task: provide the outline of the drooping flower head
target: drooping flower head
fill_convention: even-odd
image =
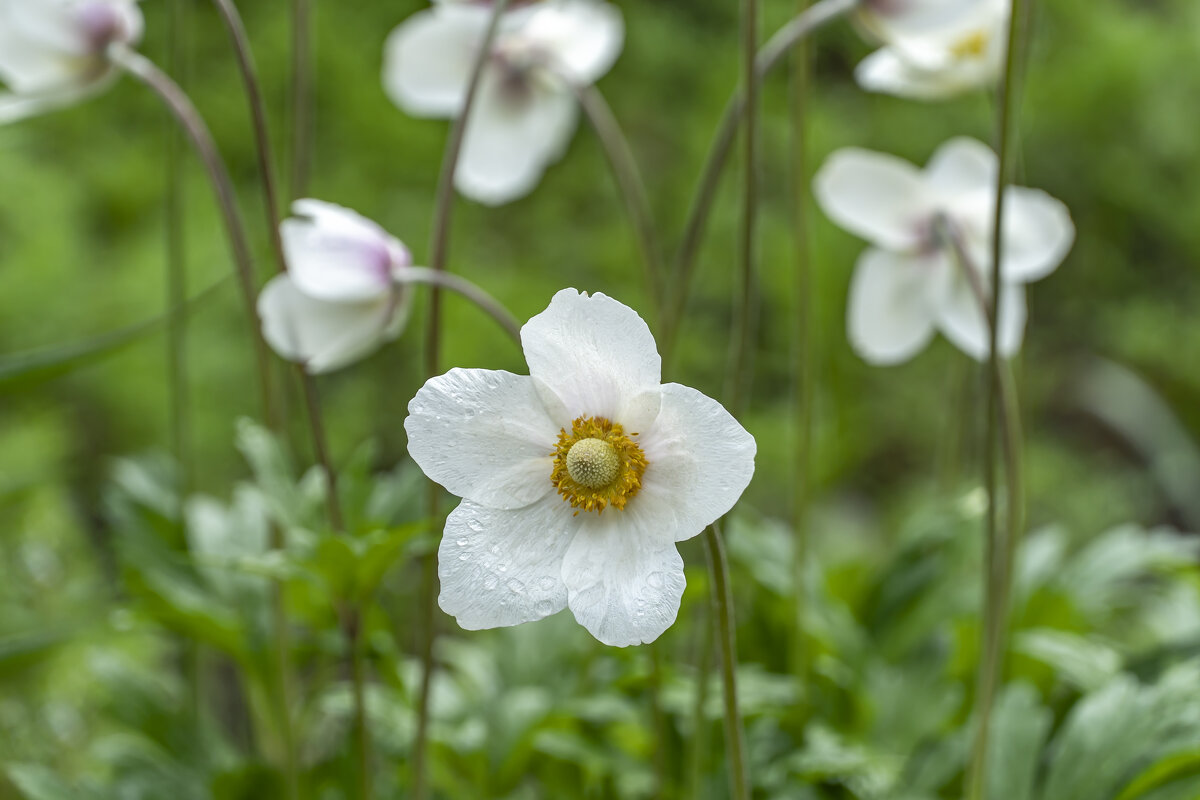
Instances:
[[[428,381],[410,403],[405,425],[411,455],[428,476],[464,501],[448,516],[439,552],[440,606],[469,630],[507,626],[543,618],[566,608],[601,642],[619,647],[653,641],[674,622],[686,582],[676,543],[694,536],[733,507],[754,474],[755,441],[720,404],[688,386],[661,383],[661,362],[648,326],[633,310],[602,294],[589,296],[568,288],[555,295],[549,307],[522,327],[521,338],[530,376],[480,369],[456,369]]]
[[[0,0],[0,81],[7,85],[9,93],[0,93],[0,124],[73,103],[104,89],[115,75],[104,53],[112,43],[134,44],[141,39],[143,18],[135,0]]]
[[[393,278],[396,270],[411,266],[412,260],[407,248],[378,225],[352,211],[333,204],[307,199],[293,204],[294,217],[282,222],[281,231],[289,272],[275,277],[264,288],[257,303],[266,340],[281,357],[304,365],[313,374],[335,370],[368,355],[382,343],[398,336],[407,318],[411,302],[410,292]]]
[[[547,0],[519,7],[506,13],[483,73],[467,129],[456,177],[458,191],[485,204],[501,204],[525,195],[535,187],[547,166],[562,156],[576,127],[578,108],[570,85],[590,85],[610,69],[623,46],[623,20],[616,7],[598,0]],[[393,31],[385,50],[384,87],[398,107],[416,116],[453,118],[461,114],[473,63],[481,47],[492,11],[488,4],[447,0],[413,16]]]
[[[866,27],[885,45],[861,62],[856,69],[856,79],[864,89],[922,100],[945,99],[965,92],[993,86],[998,79],[1004,60],[1010,0],[873,0],[864,5],[860,17]]]
[[[852,280],[847,330],[853,347],[867,361],[882,364],[903,362],[924,348],[938,329],[961,350],[979,360],[988,356],[990,330],[978,295],[991,296],[989,287],[997,160],[992,150],[976,140],[956,137],[938,149],[923,172],[906,161],[890,155],[853,148],[836,151],[819,170],[814,182],[816,196],[826,214],[842,227],[874,245],[861,255]],[[1074,240],[1074,228],[1065,205],[1040,190],[1009,186],[1004,193],[1004,230],[998,350],[1009,357],[1020,348],[1026,317],[1024,284],[1046,277],[1063,261]]]

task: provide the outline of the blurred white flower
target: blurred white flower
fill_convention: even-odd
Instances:
[[[267,342],[282,358],[302,364],[313,374],[333,371],[366,356],[381,344],[398,336],[408,316],[412,294],[394,279],[394,271],[411,266],[411,255],[403,244],[374,223],[352,211],[333,204],[307,199],[293,204],[294,216],[280,225],[289,271],[270,280],[259,296],[258,308]]]
[[[464,500],[448,517],[439,552],[440,606],[468,630],[499,627],[540,619],[569,607],[578,621],[605,645],[624,646],[653,641],[675,621],[685,584],[683,564],[675,543],[695,536],[733,507],[754,474],[755,441],[718,402],[680,384],[661,384],[661,364],[651,332],[635,311],[602,294],[589,296],[568,288],[556,294],[548,308],[524,325],[521,336],[530,376],[480,369],[456,369],[428,381],[411,402],[405,423],[411,456],[430,478]]]
[[[976,292],[991,296],[989,283],[997,160],[992,150],[976,140],[956,137],[938,149],[923,172],[906,161],[890,155],[853,148],[839,150],[830,157],[815,176],[815,194],[824,211],[840,226],[876,245],[861,255],[852,280],[847,331],[854,349],[869,362],[883,364],[905,361],[924,348],[937,328],[964,353],[983,360],[989,351],[989,329]],[[1005,191],[999,352],[1008,357],[1020,349],[1026,317],[1024,284],[1047,276],[1062,262],[1074,241],[1074,228],[1066,206],[1040,190],[1009,186]],[[968,263],[960,264],[959,248]]]
[[[865,4],[861,18],[869,28],[885,45],[863,60],[856,69],[856,78],[863,89],[923,100],[945,99],[964,92],[992,86],[997,82],[1005,57],[1010,0],[874,0]]]
[[[0,79],[10,91],[0,93],[0,125],[79,101],[106,88],[116,76],[104,53],[112,43],[134,44],[141,39],[143,18],[135,0],[0,0]]]
[[[460,193],[486,204],[501,204],[525,195],[535,187],[547,166],[563,156],[575,128],[579,111],[570,84],[590,85],[610,69],[622,48],[624,33],[622,16],[616,6],[596,0],[548,0],[506,12],[484,71],[466,131],[455,183]],[[413,16],[394,30],[385,47],[384,87],[397,106],[416,116],[454,118],[461,113],[474,60],[481,46],[492,11],[487,4],[446,0]]]

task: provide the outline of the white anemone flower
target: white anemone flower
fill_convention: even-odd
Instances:
[[[0,125],[77,102],[106,88],[116,76],[105,55],[108,46],[115,43],[134,44],[141,39],[143,18],[135,0],[0,0],[0,80],[9,88],[8,92],[0,92]]]
[[[301,364],[312,374],[330,372],[365,357],[383,343],[397,337],[407,319],[411,303],[411,293],[395,279],[395,273],[413,264],[408,248],[375,223],[343,207],[307,198],[292,205],[295,217],[285,220],[280,228],[289,271],[270,280],[261,293],[257,304],[265,339],[282,358]]]
[[[461,194],[486,204],[499,205],[526,195],[536,186],[546,168],[564,154],[574,132],[579,112],[572,87],[590,85],[610,70],[623,46],[623,19],[616,6],[596,0],[546,0],[505,13],[482,76],[465,134],[455,182]],[[443,2],[412,16],[392,33],[386,45],[384,83],[387,93],[400,108],[415,116],[453,118],[461,114],[473,64],[484,39],[492,10],[483,3]]]
[[[971,138],[954,138],[939,147],[924,171],[895,156],[853,148],[836,151],[816,174],[815,194],[825,213],[839,225],[874,244],[860,256],[851,284],[847,329],[852,346],[867,361],[881,365],[905,361],[924,348],[938,329],[961,351],[981,361],[989,352],[989,327],[978,295],[991,296],[990,271],[997,160],[991,148]],[[1024,284],[1046,277],[1062,262],[1074,241],[1074,228],[1067,207],[1043,191],[1009,186],[1004,194],[1001,314],[998,333],[999,352],[1007,358],[1020,349],[1026,318]]]
[[[866,5],[861,16],[866,25],[885,45],[858,64],[855,75],[858,82],[864,89],[920,100],[938,100],[994,85],[998,80],[1005,56],[1010,0],[876,0]]]
[[[675,543],[691,538],[731,509],[753,476],[756,447],[753,437],[718,403],[690,387],[661,382],[661,363],[651,331],[635,311],[607,296],[564,289],[521,329],[521,338],[530,376],[480,369],[456,369],[428,381],[411,402],[405,423],[411,455],[427,476],[464,500],[448,517],[439,551],[440,607],[469,630],[509,626],[543,618],[569,607],[578,621],[602,643],[619,647],[653,641],[675,621],[685,585],[683,563]]]

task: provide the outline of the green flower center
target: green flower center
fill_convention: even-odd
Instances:
[[[620,460],[614,447],[607,442],[596,438],[587,438],[573,444],[567,454],[566,465],[570,477],[578,483],[592,489],[601,489],[612,483],[617,476],[620,468]]]

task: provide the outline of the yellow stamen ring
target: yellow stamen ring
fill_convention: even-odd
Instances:
[[[555,452],[551,481],[562,497],[574,508],[601,513],[608,507],[623,509],[628,501],[638,493],[647,464],[643,450],[624,431],[621,425],[602,417],[580,417],[573,422],[571,432],[561,429]]]

